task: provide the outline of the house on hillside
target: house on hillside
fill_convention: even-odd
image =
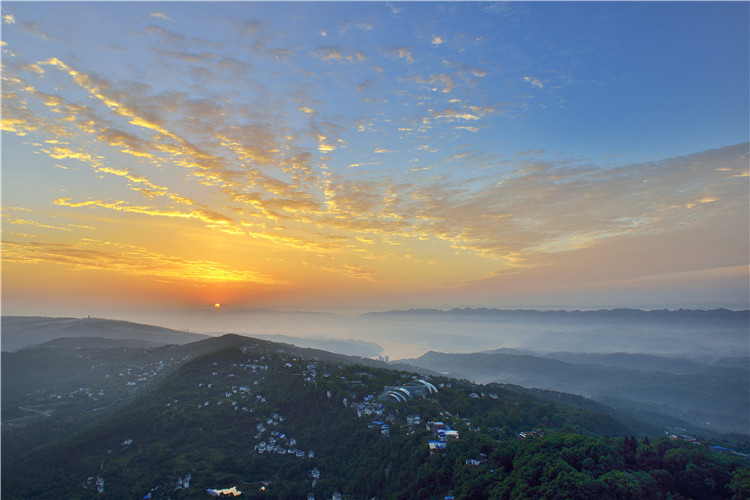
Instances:
[[[220,489],[206,489],[205,491],[211,496],[215,497],[227,495],[228,496],[239,496],[243,493],[234,486],[232,488]]]
[[[444,450],[446,446],[445,442],[436,441],[431,439],[428,443],[430,454],[432,456],[439,452],[439,451]]]
[[[421,416],[418,414],[410,414],[412,415],[407,415],[406,420],[407,425],[411,426],[415,426],[421,424]]]

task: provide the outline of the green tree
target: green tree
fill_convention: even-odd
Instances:
[[[750,498],[750,467],[740,467],[735,470],[729,483],[728,488],[732,495],[732,500],[745,500]]]

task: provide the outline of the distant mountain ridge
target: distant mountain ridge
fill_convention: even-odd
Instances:
[[[447,310],[429,309],[420,309],[390,310],[386,311],[366,313],[360,316],[364,318],[395,317],[438,317],[442,319],[467,319],[465,318],[504,320],[577,320],[611,320],[632,322],[637,321],[659,322],[666,321],[684,321],[717,324],[717,322],[750,325],[750,310],[733,311],[723,308],[702,310],[698,309],[684,309],[670,310],[666,309],[648,310],[625,308],[589,310],[560,310],[508,309],[486,308],[454,308]]]
[[[62,318],[30,316],[2,316],[2,330],[1,345],[2,351],[7,352],[15,351],[23,348],[61,338],[90,337],[102,339],[122,339],[144,341],[154,344],[184,344],[207,338],[206,335],[190,333],[167,328],[125,321],[95,318]]]

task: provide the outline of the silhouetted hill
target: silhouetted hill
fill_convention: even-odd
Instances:
[[[149,348],[158,347],[164,345],[163,343],[136,339],[125,339],[115,338],[111,339],[96,337],[62,337],[39,344],[25,347],[22,349],[28,349],[37,347],[50,348],[96,349],[119,348]]]
[[[59,338],[84,337],[92,337],[109,339],[139,340],[161,344],[183,344],[196,341],[207,336],[154,326],[124,321],[94,318],[57,318],[14,316],[2,316],[2,351],[7,352],[13,351]]]

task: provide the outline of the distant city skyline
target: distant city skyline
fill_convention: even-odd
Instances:
[[[578,308],[748,308],[750,280],[749,4],[744,2],[2,2],[2,314],[114,314],[132,311],[204,309],[219,314],[242,309],[365,311],[419,307]]]

